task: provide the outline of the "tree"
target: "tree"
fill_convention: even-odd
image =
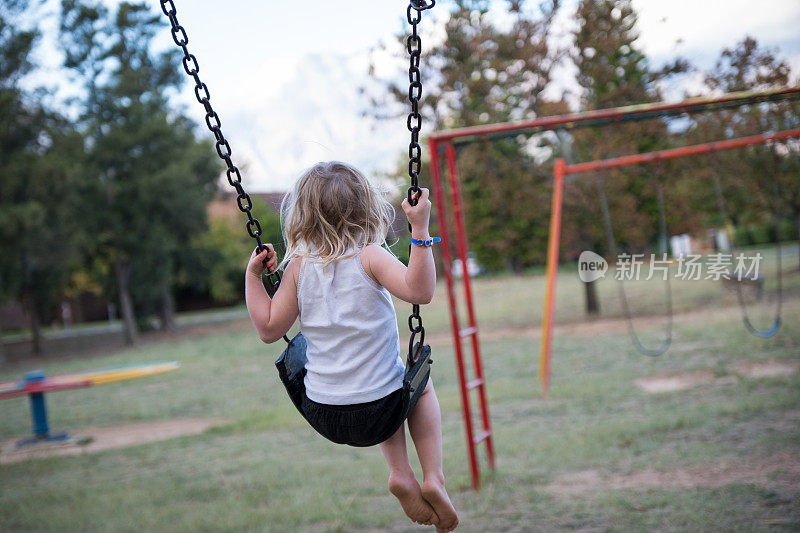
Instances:
[[[687,69],[689,64],[680,59],[658,70],[651,70],[648,60],[638,46],[637,15],[630,0],[583,0],[577,5],[572,59],[577,68],[577,80],[581,88],[581,110],[593,110],[661,100],[656,82],[665,77]],[[597,206],[598,184],[602,183],[608,203],[615,235],[625,249],[642,249],[653,240],[658,226],[658,210],[653,182],[654,168],[634,167],[604,173],[600,176],[568,181],[565,187],[564,241],[579,249],[595,249],[609,255],[600,211]],[[670,135],[662,121],[644,121],[619,125],[575,130],[572,136],[572,151],[581,161],[649,151],[666,147]],[[584,284],[587,314],[596,314],[601,310],[594,282]]]
[[[189,245],[192,232],[205,228],[205,207],[215,191],[220,168],[207,144],[198,144],[192,132],[192,123],[170,108],[167,95],[183,81],[174,52],[151,53],[152,41],[163,24],[145,3],[121,2],[113,16],[100,4],[78,0],[62,0],[61,34],[66,54],[65,65],[73,69],[84,88],[81,125],[87,137],[88,162],[85,179],[86,222],[96,237],[93,250],[111,265],[128,343],[135,343],[137,333],[136,312],[149,313],[160,309],[163,327],[172,325],[171,290],[176,270],[176,256]]]
[[[800,234],[800,183],[798,179],[798,160],[800,156],[800,147],[795,140],[786,143],[755,146],[747,150],[737,150],[711,156],[712,169],[718,179],[730,221],[735,226],[754,224],[773,228],[772,212],[778,212],[782,217],[788,214],[795,225],[796,231]],[[776,50],[763,49],[754,38],[746,36],[733,47],[723,49],[713,69],[705,74],[705,83],[710,90],[721,92],[748,91],[760,91],[790,85],[792,73],[787,61],[779,57]],[[696,119],[690,132],[691,138],[699,142],[795,128],[800,124],[800,102],[783,102],[772,104],[752,105],[701,116]]]
[[[244,289],[244,277],[247,261],[255,246],[254,241],[242,227],[240,213],[231,211],[230,216],[220,215],[210,218],[208,230],[199,236],[194,246],[193,255],[180,257],[200,267],[192,270],[186,269],[181,275],[184,285],[198,291],[207,291],[213,300],[220,303],[228,304],[240,299]],[[263,242],[272,243],[280,257],[283,245],[280,216],[262,200],[254,195],[252,213],[259,220],[263,233]],[[235,199],[225,197],[224,201],[235,204]]]
[[[548,42],[551,26],[560,2],[545,2],[530,9],[523,0],[506,2],[509,17],[501,22],[489,11],[489,1],[456,0],[444,26],[445,38],[441,43],[423,47],[424,116],[433,122],[432,130],[532,118],[541,113],[546,103],[541,95],[559,58],[559,51],[551,48]],[[516,271],[543,260],[546,240],[548,198],[545,192],[550,178],[531,154],[529,141],[515,137],[487,143],[476,143],[459,150],[459,171],[465,206],[466,223],[472,247],[480,262],[493,269],[509,267]],[[387,85],[392,99],[398,104],[407,104],[408,83],[389,81]],[[405,51],[405,34],[397,37]],[[386,109],[386,102],[375,102],[377,108]]]
[[[34,353],[41,353],[41,325],[47,318],[54,304],[60,300],[68,283],[71,267],[82,235],[75,223],[76,189],[76,165],[80,159],[80,140],[63,119],[40,105],[41,95],[26,94],[18,83],[34,66],[29,59],[38,33],[35,29],[24,29],[16,25],[31,6],[25,0],[0,5],[0,150],[0,245],[0,300],[19,298],[23,303],[30,318]]]
[[[0,242],[4,253],[0,255],[0,302],[16,297],[22,292],[24,267],[22,259],[25,248],[20,236],[27,227],[26,221],[30,220],[36,211],[36,206],[19,198],[24,195],[19,189],[24,183],[23,177],[27,172],[36,148],[35,143],[39,129],[36,125],[38,110],[23,105],[23,95],[18,82],[31,68],[29,57],[37,34],[35,31],[18,28],[12,23],[27,7],[27,3],[3,5],[0,9],[0,76],[0,173],[4,176],[0,183]],[[38,346],[38,321],[34,318],[32,326],[35,340]]]

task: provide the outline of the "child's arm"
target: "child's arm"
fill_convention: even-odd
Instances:
[[[404,265],[386,249],[376,245],[367,246],[362,253],[362,264],[369,275],[396,297],[410,303],[425,304],[430,302],[434,293],[436,281],[435,265],[431,248],[412,244],[408,267]],[[428,228],[431,205],[428,189],[422,188],[417,205],[411,206],[407,199],[403,200],[402,207],[410,223],[412,236],[417,239],[430,239]]]
[[[264,269],[262,261],[268,259],[267,267],[271,273],[277,267],[277,256],[271,244],[266,244],[267,249],[258,254],[254,251],[248,263],[245,281],[245,294],[247,308],[252,321],[262,341],[266,343],[271,343],[280,339],[290,328],[299,314],[297,299],[297,282],[301,258],[294,258],[289,264],[284,272],[280,286],[273,299],[270,299],[263,284],[262,277]]]

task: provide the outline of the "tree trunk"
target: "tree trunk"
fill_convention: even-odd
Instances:
[[[166,274],[161,277],[159,285],[161,296],[161,327],[165,330],[171,330],[175,329],[175,307],[174,300],[170,291],[169,285]]]
[[[28,288],[25,300],[27,301],[28,313],[30,321],[31,334],[32,350],[35,355],[39,355],[42,353],[41,332],[41,322],[38,311],[38,300],[35,295],[35,291]]]
[[[586,314],[591,316],[600,314],[600,306],[598,296],[597,297],[596,281],[593,281],[584,283],[585,291],[585,304]]]
[[[796,220],[798,236],[798,251],[800,252],[800,212],[799,210],[796,214]],[[798,268],[800,271],[800,260],[798,264]],[[799,260],[800,258],[800,253],[799,254]]]
[[[77,324],[85,321],[81,296],[77,296],[71,300],[71,304],[73,320],[73,323]]]
[[[130,265],[121,261],[117,258],[115,261],[115,272],[117,281],[120,303],[120,308],[123,320],[125,341],[126,345],[134,345],[138,342],[138,337],[132,300],[130,296],[128,284],[130,272]]]
[[[521,259],[513,255],[510,259],[510,264],[512,272],[517,275],[524,273],[524,268]],[[466,270],[466,265],[465,268]]]

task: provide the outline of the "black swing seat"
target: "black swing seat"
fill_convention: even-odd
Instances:
[[[307,343],[302,333],[298,333],[290,340],[286,349],[275,362],[279,376],[292,402],[303,417],[308,420],[302,409],[302,401],[305,392],[304,379],[306,372],[307,355],[306,357]],[[430,375],[430,367],[432,363],[430,345],[424,345],[420,350],[418,342],[414,347],[414,352],[418,352],[416,359],[412,364],[407,360],[403,381],[403,407],[393,430],[390,435],[394,433],[403,423],[415,406],[426,386]],[[380,443],[385,439],[379,437],[375,440],[362,446],[372,446]]]

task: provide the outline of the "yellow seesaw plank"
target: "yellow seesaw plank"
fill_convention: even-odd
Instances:
[[[112,367],[90,371],[57,375],[48,378],[48,381],[55,384],[76,381],[89,381],[93,385],[99,385],[134,379],[141,378],[173,371],[179,368],[179,363],[175,361],[170,362]]]

